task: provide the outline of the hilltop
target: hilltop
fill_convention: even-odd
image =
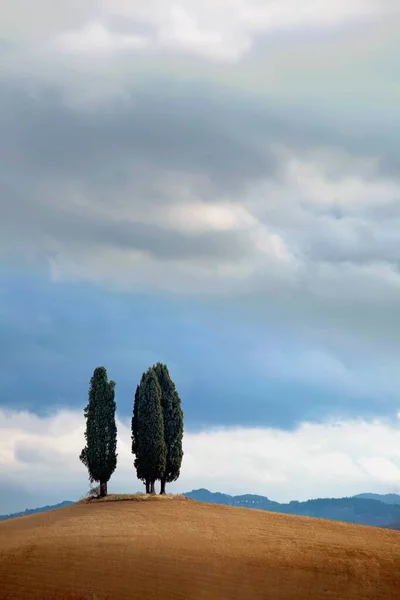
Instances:
[[[389,494],[383,495],[366,493],[351,497],[341,498],[325,498],[313,499],[301,502],[297,501],[292,501],[288,503],[279,503],[261,495],[247,494],[234,496],[217,492],[213,493],[206,489],[197,489],[182,495],[190,499],[210,503],[264,510],[275,512],[328,519],[352,523],[383,527],[392,527],[400,522],[400,496],[396,494]],[[7,519],[50,510],[70,505],[72,501],[65,501],[55,505],[41,507],[7,515],[0,516],[0,521]]]
[[[0,579],[6,600],[61,598],[60,593],[96,592],[99,599],[126,600],[144,600],[158,598],[164,600],[243,599],[304,600],[396,600],[400,586],[400,549],[398,533],[393,531],[321,520],[198,502],[179,497],[170,501],[112,501],[75,504],[55,510],[0,522]]]

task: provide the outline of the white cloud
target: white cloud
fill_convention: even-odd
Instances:
[[[109,54],[120,51],[137,50],[146,47],[148,41],[145,36],[133,35],[126,35],[118,33],[111,33],[105,27],[99,23],[90,23],[78,31],[74,31],[63,34],[57,39],[55,46],[63,51],[80,54],[105,53]]]
[[[211,0],[193,0],[182,5],[172,0],[150,0],[145,3],[134,0],[92,0],[84,4],[62,0],[38,0],[34,6],[26,0],[17,0],[11,4],[3,0],[0,4],[3,30],[14,39],[33,41],[63,38],[66,34],[75,48],[108,51],[123,50],[128,46],[137,49],[136,41],[123,36],[109,24],[124,20],[128,24],[138,24],[147,30],[146,39],[152,47],[183,52],[224,61],[238,59],[251,48],[256,35],[289,29],[330,27],[353,21],[373,20],[392,12],[395,8],[390,0],[353,0],[352,4],[344,0],[305,0],[300,4],[295,0],[226,0],[218,2]],[[91,23],[99,23],[95,28]]]
[[[207,231],[211,230],[220,231],[226,231],[239,229],[246,229],[253,226],[257,222],[251,214],[247,212],[245,208],[239,205],[231,203],[203,203],[194,201],[172,205],[163,218],[163,224],[170,227],[192,231]]]
[[[355,20],[372,19],[386,13],[387,7],[384,3],[370,0],[360,0],[349,5],[345,0],[338,2],[329,2],[318,0],[307,0],[300,5],[294,0],[265,0],[261,3],[257,0],[248,1],[232,0],[216,3],[212,1],[186,3],[184,7],[170,0],[158,0],[139,6],[135,3],[117,2],[104,2],[101,8],[101,13],[105,21],[116,16],[127,19],[135,20],[152,27],[152,33],[148,35],[147,40],[152,47],[164,50],[173,50],[221,61],[237,61],[252,47],[254,36],[261,33],[270,33],[275,31],[308,27],[317,28],[333,26]],[[107,31],[107,39],[115,38],[114,44],[108,44],[109,48],[117,46],[118,34]],[[103,28],[102,39],[104,40],[106,32]]]
[[[382,492],[399,490],[400,472],[400,422],[366,421],[359,420],[316,424],[304,423],[294,430],[229,428],[185,434],[184,441],[185,456],[181,476],[178,482],[170,486],[171,491],[188,491],[194,488],[203,487],[228,493],[258,493],[279,501],[302,500],[312,497],[339,497],[366,491]],[[51,416],[39,417],[29,413],[0,410],[0,480],[20,486],[29,493],[40,491],[42,495],[48,494],[53,498],[56,489],[59,499],[76,498],[87,491],[87,473],[77,457],[84,443],[84,419],[82,413],[63,410]],[[118,422],[118,467],[111,481],[110,490],[128,492],[142,489],[142,484],[136,480],[130,449],[130,424]]]
[[[191,14],[181,6],[172,6],[170,12],[168,21],[160,26],[156,40],[161,47],[174,49],[191,53],[208,58],[213,58],[225,61],[237,60],[251,45],[249,38],[238,31],[237,32],[222,29],[219,24],[210,28],[206,25],[202,27],[197,20],[195,15]],[[209,20],[213,23],[213,18]]]

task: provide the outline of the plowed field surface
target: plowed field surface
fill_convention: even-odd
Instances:
[[[211,600],[215,599],[266,600],[400,600],[400,533],[395,531],[217,505],[204,504],[184,499],[166,501],[121,501],[72,505],[66,508],[0,522],[0,598],[28,600],[66,597],[70,593],[85,593],[112,600]]]

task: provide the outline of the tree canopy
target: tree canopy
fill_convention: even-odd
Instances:
[[[86,444],[80,455],[80,459],[88,470],[89,478],[91,483],[95,481],[100,483],[100,495],[107,495],[107,483],[117,466],[117,429],[115,419],[116,406],[115,399],[115,381],[108,381],[107,372],[104,367],[97,367],[91,377],[88,398],[88,403],[84,410],[84,415],[86,419],[86,429],[85,434]]]
[[[132,449],[136,454],[135,463],[138,478],[146,482],[146,491],[153,491],[154,482],[163,476],[166,466],[166,446],[164,438],[164,427],[162,407],[161,403],[162,399],[161,389],[154,371],[151,367],[143,376],[135,394],[135,401],[132,422]]]
[[[157,363],[153,368],[158,380],[161,390],[161,403],[163,412],[164,436],[166,447],[166,465],[165,470],[161,479],[161,493],[165,493],[165,486],[166,482],[172,482],[178,479],[180,472],[183,455],[182,443],[183,433],[183,412],[181,406],[181,401],[177,391],[175,385],[170,376],[167,366],[161,363]]]

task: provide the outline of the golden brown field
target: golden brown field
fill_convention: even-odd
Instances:
[[[260,511],[199,503],[181,498],[140,501],[79,503],[66,508],[0,522],[0,597],[9,600],[21,599],[73,598],[72,594],[82,593],[112,600],[211,600],[215,599],[312,600],[396,600],[400,599],[400,534],[394,531],[270,513]]]

